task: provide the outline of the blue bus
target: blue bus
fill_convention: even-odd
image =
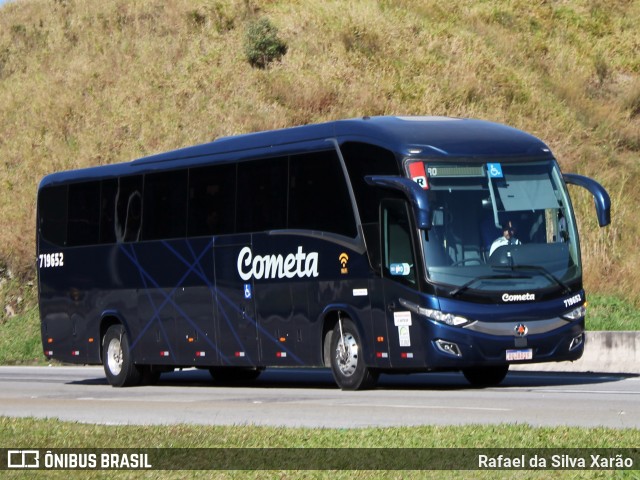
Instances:
[[[461,371],[473,386],[495,385],[503,380],[511,364],[576,360],[583,354],[585,305],[578,231],[566,184],[584,186],[593,196],[600,226],[610,224],[610,199],[602,185],[584,176],[562,173],[550,149],[542,141],[522,131],[487,121],[434,117],[367,117],[229,137],[124,163],[50,174],[42,179],[38,190],[37,261],[42,340],[45,357],[67,363],[102,364],[109,383],[117,387],[156,382],[161,372],[190,367],[208,369],[216,381],[251,380],[270,367],[330,367],[337,385],[346,390],[373,388],[380,373]]]

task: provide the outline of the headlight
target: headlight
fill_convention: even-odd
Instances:
[[[576,308],[561,316],[565,319],[570,320],[576,320],[585,316],[586,312],[586,308],[583,304],[582,306]]]
[[[462,327],[472,322],[464,317],[442,312],[442,311],[423,308],[420,308],[420,313],[427,317],[439,322],[451,326]]]
[[[425,308],[404,299],[399,299],[400,304],[412,311],[418,314],[441,323],[451,326],[462,327],[473,323],[473,321],[461,316],[459,316],[437,310]]]

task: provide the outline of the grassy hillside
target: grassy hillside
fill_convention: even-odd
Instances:
[[[53,171],[111,163],[209,140],[219,136],[354,116],[386,114],[421,114],[475,117],[506,123],[540,136],[553,150],[565,170],[594,176],[608,188],[613,201],[613,226],[598,230],[592,200],[585,191],[571,188],[578,211],[588,290],[640,305],[638,202],[640,178],[640,2],[623,0],[482,2],[391,0],[316,1],[310,0],[196,0],[152,1],[21,0],[0,6],[0,209],[3,227],[0,231],[0,266],[3,276],[18,278],[23,286],[34,277],[35,194],[40,177]],[[246,58],[243,43],[249,23],[265,16],[277,27],[287,54],[264,69],[252,67]],[[20,305],[33,304],[32,294]],[[12,292],[13,302],[23,294]]]

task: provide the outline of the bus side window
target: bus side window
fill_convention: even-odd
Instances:
[[[396,157],[390,150],[370,144],[358,142],[346,142],[339,147],[343,156],[357,205],[371,267],[379,273],[381,265],[380,240],[379,210],[381,199],[392,197],[401,198],[401,194],[397,194],[392,190],[373,187],[365,182],[365,177],[369,175],[399,175],[400,171]]]
[[[115,205],[115,219],[114,226],[116,241],[121,242],[139,241],[140,237],[142,206],[142,176],[131,176],[118,178],[118,185],[116,194],[114,199]]]
[[[189,176],[188,221],[188,236],[196,236],[230,234],[235,233],[236,191],[236,164],[222,164],[217,165],[190,169]]]
[[[178,170],[145,175],[143,211],[143,240],[181,238],[186,235],[187,193],[187,170]]]
[[[100,213],[100,243],[104,244],[115,243],[116,241],[115,230],[115,200],[118,182],[117,180],[113,179],[101,180]]]
[[[85,182],[87,183],[73,184],[69,186],[68,201],[68,221],[67,244],[71,246],[91,245],[99,243],[99,236],[100,222],[99,218],[100,212],[99,206],[100,198],[100,187],[99,182]]]
[[[39,231],[41,236],[48,241],[60,246],[66,245],[67,236],[67,185],[52,187],[45,187],[39,193],[38,203],[39,223]]]
[[[409,214],[406,202],[402,200],[384,200],[381,206],[382,235],[383,265],[384,275],[402,283],[416,284],[416,277],[415,261],[413,252]]]
[[[288,162],[287,156],[266,159],[249,161],[238,164],[237,202],[236,223],[238,233],[245,232],[253,232],[286,228],[286,217],[287,197],[286,193]]]
[[[344,174],[336,152],[332,151],[304,154],[290,157],[288,228],[293,229],[305,229],[330,232],[354,238],[357,234],[355,218]]]

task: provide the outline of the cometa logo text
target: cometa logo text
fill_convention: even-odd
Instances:
[[[504,293],[502,296],[502,301],[505,302],[531,301],[535,301],[535,294],[530,293],[518,294],[512,294]]]
[[[284,257],[281,254],[260,256],[259,254],[254,256],[250,247],[244,247],[239,253],[237,261],[237,270],[242,280],[247,281],[251,279],[290,278],[318,277],[318,252],[304,253],[301,246],[298,246],[297,253],[291,253]]]

